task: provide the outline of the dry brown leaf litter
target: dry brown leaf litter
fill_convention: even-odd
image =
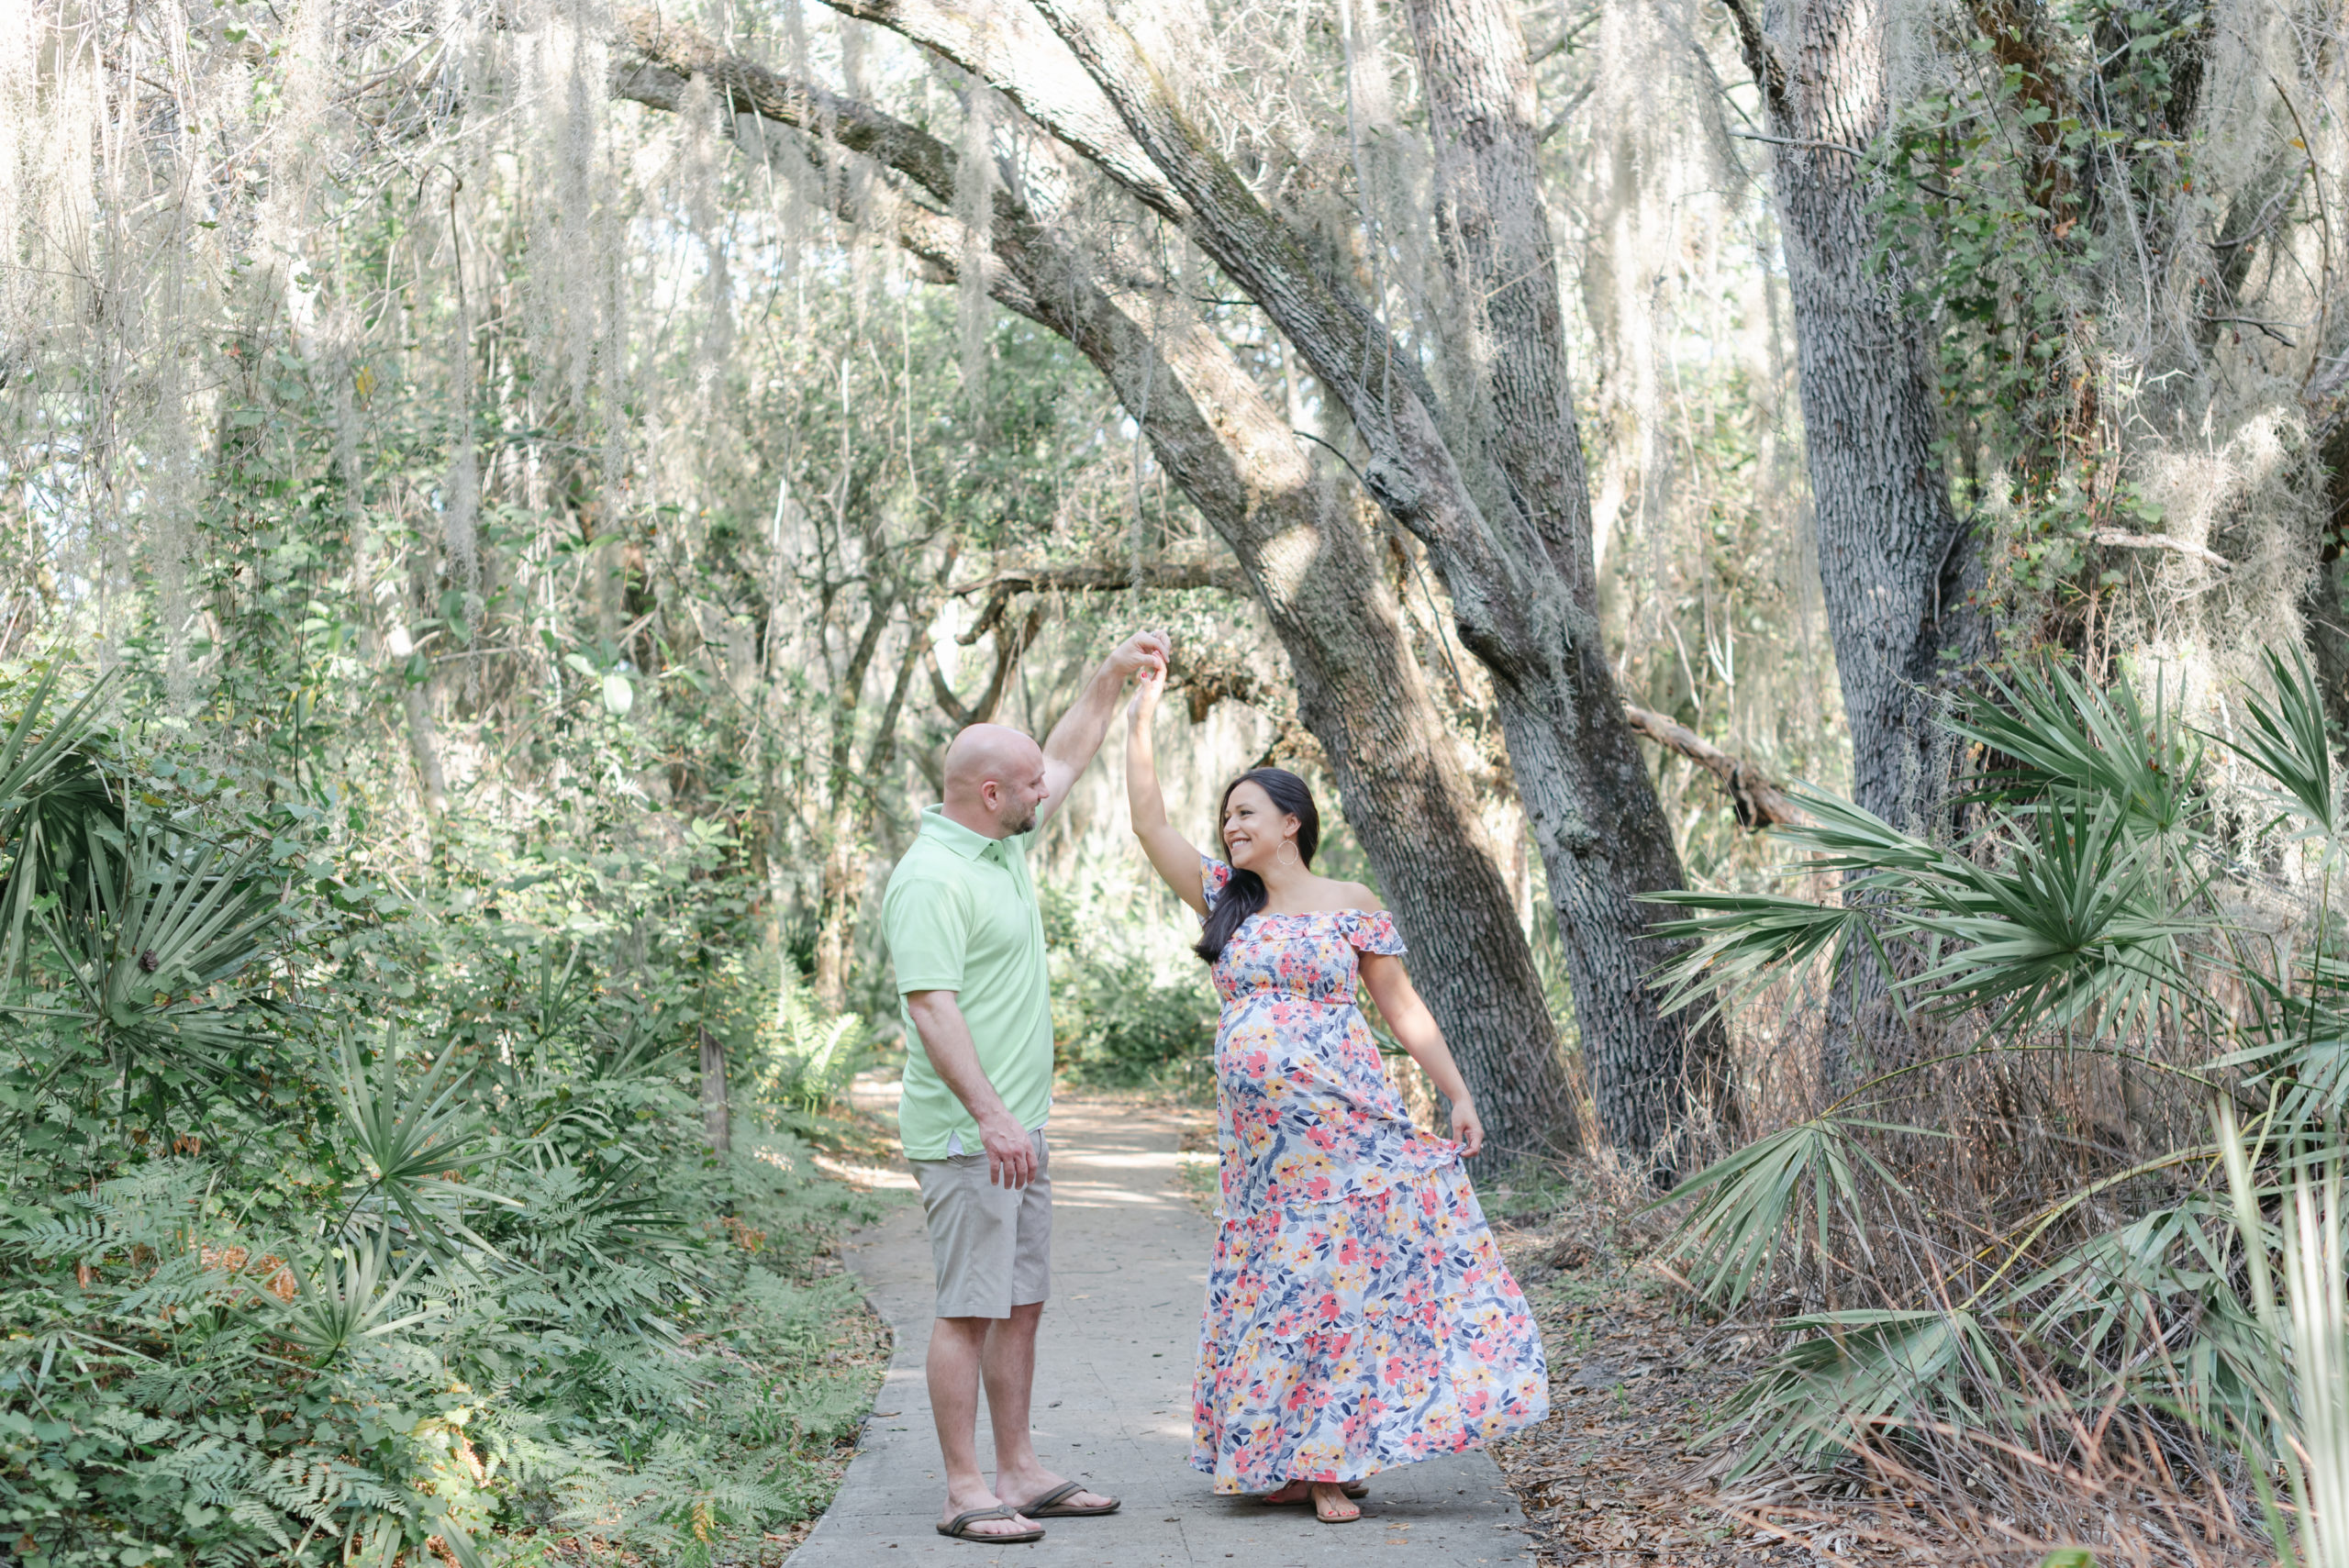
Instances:
[[[1553,1410],[1546,1421],[1492,1450],[1524,1511],[1541,1568],[1798,1568],[1815,1564],[1994,1564],[2028,1568],[2076,1540],[2064,1521],[2092,1522],[2102,1568],[2206,1568],[2271,1562],[2227,1522],[2173,1488],[2144,1486],[2115,1474],[2078,1487],[2024,1520],[2007,1511],[2014,1492],[1954,1496],[1915,1477],[1854,1459],[1826,1474],[1773,1473],[1723,1483],[1732,1454],[1699,1444],[1731,1395],[1768,1362],[1776,1341],[1765,1327],[1705,1322],[1664,1272],[1646,1262],[1662,1233],[1630,1197],[1579,1182],[1564,1206],[1511,1214],[1506,1187],[1488,1195],[1496,1236],[1541,1325],[1551,1367]]]

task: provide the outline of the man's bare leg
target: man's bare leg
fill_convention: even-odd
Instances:
[[[941,1524],[972,1510],[996,1507],[1006,1501],[988,1487],[975,1453],[975,1421],[982,1365],[1001,1320],[983,1318],[941,1318],[935,1320],[925,1363],[926,1379],[947,1479],[947,1498]],[[974,1520],[968,1528],[975,1535],[1019,1534],[1035,1527],[1026,1518]],[[1033,1321],[1030,1318],[1029,1333],[1032,1363]],[[999,1414],[995,1421],[999,1435],[1003,1424]]]
[[[1010,1318],[993,1321],[985,1340],[983,1367],[995,1445],[996,1493],[1016,1505],[1030,1501],[1062,1485],[1065,1478],[1043,1467],[1033,1448],[1030,1420],[1036,1340],[1043,1303],[1013,1307]],[[1054,1506],[1079,1508],[1107,1506],[1111,1499],[1091,1492],[1077,1492]]]

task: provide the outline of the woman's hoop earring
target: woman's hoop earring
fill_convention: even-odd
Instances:
[[[1301,862],[1297,852],[1293,840],[1285,839],[1276,853],[1276,862],[1284,867],[1296,866]]]

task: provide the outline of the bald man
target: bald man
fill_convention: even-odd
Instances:
[[[937,1278],[937,1315],[925,1367],[947,1481],[940,1533],[985,1545],[1042,1539],[1037,1519],[1108,1515],[1119,1504],[1043,1467],[1030,1440],[1030,1407],[1037,1330],[1050,1280],[1051,1187],[1044,1129],[1051,1101],[1053,1043],[1042,927],[1026,858],[1032,839],[1096,754],[1128,680],[1145,668],[1163,668],[1172,649],[1164,632],[1145,631],[1119,645],[1093,674],[1080,697],[1042,743],[1000,724],[972,725],[955,737],[946,754],[943,804],[926,808],[918,838],[892,873],[882,906],[909,1044],[898,1118],[905,1150],[921,1189]],[[996,1461],[992,1485],[979,1468],[974,1432],[979,1385],[985,1376]]]

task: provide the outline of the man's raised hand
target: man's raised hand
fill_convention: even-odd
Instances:
[[[1121,680],[1129,679],[1153,666],[1163,673],[1171,660],[1172,646],[1170,634],[1164,630],[1146,629],[1119,644],[1108,657],[1108,665]]]

